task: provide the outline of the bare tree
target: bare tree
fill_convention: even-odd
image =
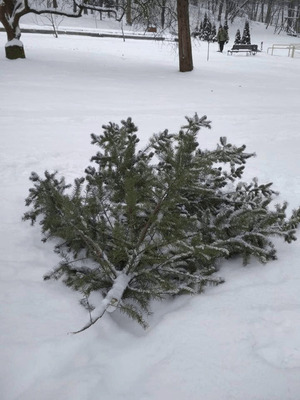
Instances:
[[[25,53],[23,44],[20,40],[21,32],[19,24],[21,17],[27,14],[32,13],[38,15],[43,15],[48,14],[65,16],[75,18],[81,17],[84,9],[90,9],[108,13],[109,12],[117,15],[116,8],[114,7],[102,7],[91,5],[85,0],[74,0],[75,8],[72,1],[64,0],[59,0],[55,1],[55,4],[40,2],[29,0],[0,0],[0,21],[4,27],[7,35],[7,43],[5,47],[6,55],[7,58],[12,59],[25,58]]]
[[[51,26],[53,30],[53,34],[55,38],[58,38],[58,30],[59,26],[63,21],[65,17],[61,15],[55,15],[51,13],[47,14],[42,15],[44,16],[38,15],[35,16],[34,20],[36,24],[41,25]],[[53,8],[57,8],[57,0],[53,0],[53,5],[51,4],[51,0],[44,0],[44,2],[49,7],[53,6]],[[36,0],[38,1],[40,6],[41,4],[40,0]]]
[[[178,29],[179,64],[179,71],[184,72],[193,70],[192,51],[189,17],[189,0],[168,0],[150,0],[146,1],[140,0],[125,0],[126,4],[130,3],[130,19],[131,23],[145,26],[146,28],[155,26],[160,31],[168,29],[174,33]],[[177,29],[176,29],[175,25],[177,22]],[[127,16],[128,9],[126,13]]]

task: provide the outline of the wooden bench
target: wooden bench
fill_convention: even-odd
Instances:
[[[233,45],[232,49],[227,51],[227,55],[228,54],[232,55],[234,53],[238,53],[243,52],[247,54],[245,55],[256,55],[256,54],[258,51],[258,45],[252,44],[236,44],[234,45]]]

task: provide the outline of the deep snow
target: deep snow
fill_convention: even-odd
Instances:
[[[185,297],[153,305],[154,314],[150,318],[150,329],[144,331],[120,315],[105,315],[102,320],[84,333],[75,336],[66,334],[82,327],[87,321],[86,311],[78,305],[79,295],[57,282],[44,282],[41,277],[58,262],[51,243],[41,244],[38,226],[32,228],[21,220],[30,183],[28,179],[31,171],[58,170],[70,180],[81,175],[95,149],[90,144],[90,132],[100,133],[102,124],[131,116],[140,129],[139,134],[142,143],[151,134],[166,128],[177,130],[183,124],[185,115],[206,114],[212,121],[213,130],[200,132],[199,140],[203,147],[212,147],[222,135],[235,144],[246,144],[249,151],[257,152],[257,157],[249,161],[244,180],[257,175],[261,182],[273,181],[275,189],[280,191],[279,201],[288,200],[291,209],[300,204],[299,128],[300,124],[300,54],[291,60],[283,50],[270,57],[265,51],[273,43],[300,42],[299,38],[275,35],[258,24],[252,24],[252,43],[263,43],[263,52],[254,57],[220,54],[215,44],[210,46],[210,58],[207,62],[207,44],[194,43],[194,72],[179,74],[175,45],[143,41],[62,36],[58,39],[45,35],[22,34],[26,55],[26,60],[9,61],[4,58],[5,34],[0,32],[0,127],[1,132],[0,153],[1,194],[0,199],[0,300],[1,308],[0,353],[1,365],[0,376],[1,400],[230,400],[300,400],[300,250],[299,241],[289,245],[278,241],[278,260],[263,266],[254,261],[245,269],[239,260],[224,263],[219,274],[226,278],[226,283],[197,297]],[[229,29],[233,40],[236,27]]]

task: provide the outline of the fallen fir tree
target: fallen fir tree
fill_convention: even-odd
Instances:
[[[201,150],[196,140],[201,127],[211,128],[206,116],[200,118],[196,115],[192,118],[186,118],[187,124],[176,134],[171,134],[166,130],[151,137],[146,148],[138,150],[137,128],[130,118],[118,125],[112,122],[103,127],[103,135],[92,134],[92,141],[100,150],[91,160],[94,164],[85,170],[85,177],[76,179],[73,185],[66,184],[65,179],[46,171],[44,179],[32,172],[31,180],[34,184],[26,201],[26,205],[31,207],[30,211],[24,214],[24,220],[30,220],[33,225],[39,219],[42,229],[43,241],[53,238],[59,238],[54,250],[62,257],[61,263],[44,278],[62,279],[66,285],[82,293],[83,299],[81,303],[89,310],[89,321],[79,332],[89,328],[107,312],[119,310],[146,327],[145,317],[150,311],[149,307],[151,300],[186,294],[201,293],[206,285],[216,285],[224,281],[215,275],[219,260],[241,255],[245,265],[252,256],[265,263],[276,258],[276,250],[271,238],[278,235],[289,243],[296,239],[295,233],[300,221],[300,208],[294,211],[288,220],[286,216],[286,204],[268,207],[276,194],[271,188],[272,184],[261,184],[255,179],[250,183],[243,183],[241,179],[247,159],[255,155],[245,152],[245,146],[237,147],[227,143],[226,138],[221,138],[215,150]],[[99,292],[97,304],[90,304],[90,294]]]

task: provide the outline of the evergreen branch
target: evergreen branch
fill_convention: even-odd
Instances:
[[[138,141],[137,129],[130,118],[121,122],[121,127],[113,123],[103,126],[103,135],[92,135],[92,143],[103,149],[92,158],[99,168],[89,167],[85,170],[86,177],[75,180],[72,195],[64,194],[68,187],[63,177],[59,180],[52,174],[45,172],[46,179],[42,180],[33,172],[30,178],[34,183],[25,204],[33,208],[22,218],[34,224],[40,215],[43,240],[58,236],[62,242],[55,245],[55,251],[65,260],[44,278],[62,279],[65,284],[86,295],[83,303],[89,311],[89,320],[83,328],[73,333],[83,332],[94,324],[107,312],[114,312],[116,308],[146,327],[143,315],[149,314],[149,303],[154,299],[161,299],[169,295],[193,294],[200,293],[206,285],[216,285],[224,281],[220,278],[211,275],[216,271],[216,261],[235,255],[241,255],[246,263],[253,255],[263,262],[275,259],[276,250],[269,237],[279,236],[290,242],[296,239],[296,230],[300,222],[300,209],[294,211],[290,219],[286,218],[286,203],[276,206],[273,212],[267,208],[276,193],[271,189],[271,183],[259,185],[256,178],[249,184],[240,181],[246,161],[254,155],[245,152],[245,146],[237,147],[227,143],[225,137],[221,138],[216,150],[200,150],[196,135],[202,127],[210,128],[210,122],[196,115],[176,134],[171,134],[166,130],[152,137],[144,151],[135,152]],[[98,292],[103,298],[94,310],[88,302],[88,296],[93,292]],[[77,263],[89,257],[99,266],[94,269]],[[82,195],[82,183],[86,182],[86,196]],[[155,164],[152,159],[155,153],[158,160]],[[223,170],[219,163],[226,165]]]
[[[102,266],[107,266],[112,275],[115,277],[117,276],[117,271],[114,266],[109,260],[106,254],[100,247],[97,243],[96,243],[87,235],[73,223],[70,221],[66,222],[75,229],[81,237],[92,250],[96,257],[98,257],[104,261],[104,265],[103,263]]]
[[[133,276],[133,280],[135,280],[146,274],[159,270],[164,270],[165,266],[174,263],[182,261],[189,258],[194,255],[191,251],[190,253],[180,254],[174,254],[172,255],[166,259],[161,263],[147,268],[138,272],[134,272],[132,276]]]
[[[70,332],[69,333],[73,334],[77,334],[83,332],[89,328],[93,325],[100,319],[101,319],[104,314],[105,314],[106,310],[107,309],[103,307],[103,309],[102,314],[98,315],[97,317],[93,319],[90,313],[90,322],[87,324],[82,328],[81,329],[76,331]]]
[[[85,242],[93,251],[95,255],[104,261],[104,265],[106,265],[111,273],[115,278],[117,276],[117,272],[113,265],[113,264],[110,263],[108,258],[104,251],[100,248],[98,244],[96,243],[80,229],[69,219],[66,216],[63,212],[61,208],[58,207],[53,191],[54,188],[49,186],[48,191],[49,196],[52,200],[52,204],[54,207],[57,213],[61,217],[65,224],[71,226],[80,236]],[[48,174],[50,178],[52,176]],[[82,215],[80,219],[82,220]]]
[[[101,302],[99,306],[95,308],[94,313],[97,313],[96,317],[90,316],[90,320],[81,330],[76,331],[70,333],[76,334],[84,331],[96,323],[100,319],[101,319],[106,312],[112,312],[116,310],[120,301],[121,301],[124,292],[127,288],[129,283],[132,278],[131,276],[123,273],[119,273],[119,274],[114,281],[112,287],[108,292],[105,297]]]
[[[247,242],[247,241],[243,239],[244,236],[240,235],[242,236],[227,239],[227,241],[219,241],[216,243],[221,244],[224,246],[233,245],[234,245],[238,246],[243,252],[246,248],[251,254],[262,257],[264,258],[261,258],[261,261],[266,262],[266,260],[264,257],[268,258],[269,252],[269,250],[265,250],[263,247],[259,247],[251,243],[251,244]]]
[[[153,212],[148,219],[143,229],[142,230],[137,243],[136,248],[131,258],[128,262],[126,268],[125,266],[125,271],[126,273],[133,272],[138,264],[137,260],[139,260],[144,252],[146,250],[142,249],[142,245],[148,232],[154,224],[156,218],[159,212],[160,211],[165,199],[167,198],[168,190],[163,194],[163,195],[160,201],[156,206],[153,211]]]
[[[153,211],[153,212],[148,219],[146,224],[142,230],[139,238],[137,244],[137,248],[139,248],[144,241],[147,234],[150,228],[152,227],[156,217],[161,209],[165,199],[167,198],[167,195],[168,191],[166,191],[162,197],[160,201],[156,206]]]
[[[98,200],[102,207],[102,209],[104,213],[106,219],[111,229],[112,231],[113,229],[113,225],[108,214],[107,215],[107,211],[103,201],[102,200],[98,198],[97,200]]]

